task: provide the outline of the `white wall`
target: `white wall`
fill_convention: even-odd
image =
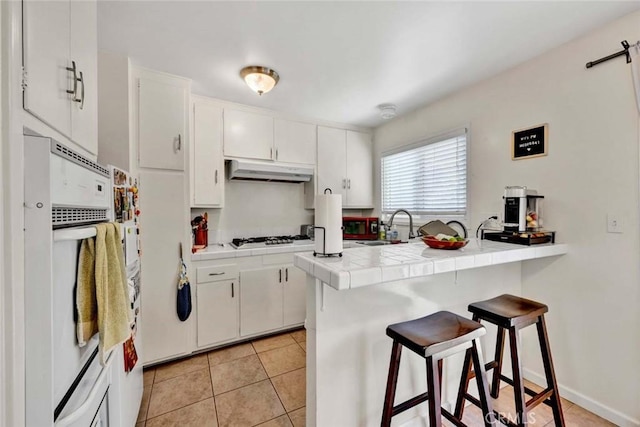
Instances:
[[[545,195],[545,225],[557,231],[559,241],[570,243],[570,253],[555,260],[540,260],[523,266],[523,295],[547,303],[550,309],[547,319],[556,371],[565,396],[621,425],[640,425],[640,343],[640,304],[639,173],[639,117],[635,102],[630,68],[621,57],[586,71],[585,63],[619,50],[621,39],[634,43],[640,38],[640,12],[636,12],[508,71],[382,126],[375,131],[374,164],[378,165],[381,152],[420,138],[470,124],[469,179],[468,183],[470,224],[474,229],[487,215],[502,211],[502,192],[505,185],[527,185]],[[512,130],[549,123],[549,156],[512,162],[509,144]],[[526,343],[525,363],[530,379],[541,373],[536,338],[529,333],[523,335]],[[622,234],[607,234],[606,229],[607,213],[615,213],[622,219],[624,230]],[[376,194],[380,194],[378,168],[375,179]]]

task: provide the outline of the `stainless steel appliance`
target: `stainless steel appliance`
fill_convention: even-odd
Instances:
[[[343,240],[377,240],[378,238],[379,218],[375,217],[342,217],[343,231]]]
[[[313,240],[314,238],[314,225],[312,224],[305,224],[300,226],[300,235],[302,236],[306,236]]]
[[[538,195],[536,190],[529,189],[524,186],[506,186],[504,193],[504,217],[503,226],[505,231],[521,232],[532,231],[536,231],[542,228],[542,204],[544,196]]]
[[[230,244],[233,248],[240,249],[249,249],[267,247],[276,245],[280,246],[285,245],[290,245],[311,244],[309,236],[301,235],[287,235],[285,236],[271,236],[261,237],[239,238],[234,238]]]

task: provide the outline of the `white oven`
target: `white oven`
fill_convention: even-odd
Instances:
[[[96,235],[92,224],[108,221],[111,187],[108,169],[48,138],[25,135],[25,247],[26,425],[35,427],[54,426],[109,426],[109,400],[113,360],[118,353],[113,351],[104,367],[98,362],[98,334],[94,335],[84,347],[78,347],[76,335],[76,318],[75,291],[79,250],[82,239]]]

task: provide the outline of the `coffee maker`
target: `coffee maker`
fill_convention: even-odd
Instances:
[[[506,186],[504,192],[504,219],[503,223],[504,231],[523,233],[529,231],[537,231],[542,229],[542,208],[544,196],[538,195],[536,190],[530,189],[524,186]]]

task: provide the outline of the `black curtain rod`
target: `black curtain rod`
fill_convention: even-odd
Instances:
[[[621,43],[623,47],[623,50],[605,57],[596,60],[591,62],[586,63],[586,67],[587,69],[599,64],[618,57],[625,55],[626,57],[626,63],[631,63],[631,57],[629,51],[630,46],[627,40],[623,40]]]

